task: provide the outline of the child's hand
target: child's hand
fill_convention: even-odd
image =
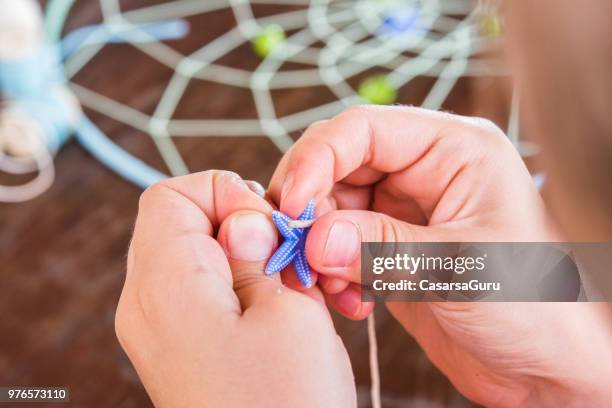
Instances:
[[[371,312],[373,305],[361,303],[357,284],[360,280],[360,241],[549,241],[555,239],[542,202],[521,159],[501,131],[490,122],[408,107],[360,107],[351,109],[331,120],[313,125],[282,160],[271,182],[270,192],[283,211],[294,217],[313,196],[318,199],[320,213],[328,212],[315,223],[308,237],[306,249],[309,262],[319,274],[319,284],[324,290],[329,304],[349,318],[362,319]],[[573,398],[585,404],[606,396],[605,378],[610,378],[609,364],[597,364],[603,358],[611,361],[609,319],[605,306],[590,304],[388,303],[391,312],[418,341],[433,361],[467,397],[486,405],[517,405],[549,398],[549,404]],[[292,275],[283,278],[292,286]]]
[[[286,288],[278,280],[264,276],[263,265],[276,245],[277,234],[270,220],[271,206],[250,190],[245,183],[232,173],[211,171],[169,180],[148,189],[141,197],[138,217],[128,257],[127,277],[116,315],[116,330],[121,343],[137,370],[155,405],[173,407],[210,406],[229,407],[258,406],[325,407],[354,406],[356,396],[350,363],[342,343],[335,331],[326,308],[313,299]],[[218,241],[212,237],[218,228]],[[315,298],[322,294],[310,293]]]

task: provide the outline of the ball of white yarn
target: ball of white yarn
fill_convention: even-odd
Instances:
[[[32,0],[0,0],[0,59],[13,60],[25,57],[37,50],[41,43],[43,36],[43,19],[40,7],[36,1]]]
[[[52,106],[47,105],[49,101],[43,102],[25,100],[21,101],[8,100],[0,111],[0,150],[9,155],[23,159],[33,159],[40,154],[41,149],[49,149],[51,154],[58,147],[57,142],[53,142],[54,138],[61,137],[52,132],[68,132],[76,127],[81,116],[82,112],[78,101],[74,95],[67,87],[59,85],[50,88],[47,92],[54,102]],[[56,123],[39,122],[34,115],[40,115],[44,109],[54,109],[53,117],[61,127],[55,127]]]

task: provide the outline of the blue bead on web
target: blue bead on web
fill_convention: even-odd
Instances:
[[[310,227],[292,227],[291,224],[294,220],[279,211],[273,211],[272,218],[278,230],[285,239],[283,243],[271,257],[265,269],[266,274],[270,275],[278,273],[291,263],[293,263],[297,276],[304,287],[308,288],[312,286],[312,280],[309,267],[305,253],[305,243]],[[310,200],[306,208],[299,217],[297,221],[310,221],[314,219],[315,200]]]

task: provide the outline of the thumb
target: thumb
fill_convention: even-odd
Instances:
[[[262,299],[267,299],[282,286],[279,279],[266,276],[264,269],[266,262],[277,245],[277,234],[270,217],[264,213],[253,211],[240,211],[231,215],[221,224],[218,235],[218,240],[226,252],[232,273],[233,288],[240,301],[243,311]]]
[[[316,271],[328,277],[359,283],[361,279],[360,267],[361,261],[360,251],[362,242],[438,242],[453,241],[452,233],[444,228],[433,226],[421,226],[407,223],[384,214],[370,211],[350,210],[330,212],[317,220],[310,230],[306,244],[306,252],[309,263]]]

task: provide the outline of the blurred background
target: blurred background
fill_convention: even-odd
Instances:
[[[523,138],[519,141],[518,113],[503,53],[503,12],[495,2],[458,1],[376,0],[343,1],[267,0],[105,0],[9,1],[0,2],[0,84],[3,98],[0,128],[0,264],[0,386],[70,386],[73,406],[150,406],[149,399],[114,335],[114,313],[124,279],[126,253],[142,187],[164,177],[211,169],[228,169],[266,186],[280,158],[309,123],[332,116],[355,103],[410,104],[489,118],[506,130],[526,159],[538,151]],[[384,406],[461,407],[472,405],[461,397],[382,306],[376,312]],[[369,406],[369,372],[366,324],[334,316],[335,324],[349,352],[356,377],[360,406]]]

